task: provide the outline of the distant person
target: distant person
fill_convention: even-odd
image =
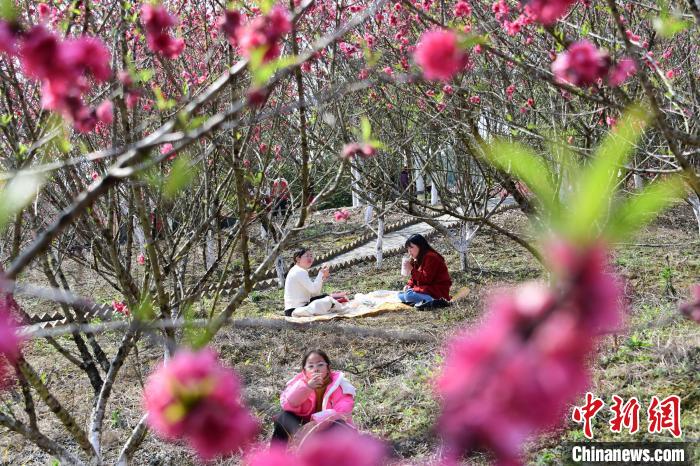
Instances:
[[[432,248],[424,237],[419,234],[414,234],[406,241],[405,246],[410,257],[407,267],[410,271],[410,278],[403,291],[398,293],[399,300],[408,304],[414,304],[416,308],[423,309],[446,307],[450,298],[449,292],[452,282],[444,258]]]
[[[405,165],[400,173],[399,179],[399,183],[401,191],[405,191],[408,188],[409,184],[409,174],[408,169]]]
[[[323,267],[319,272],[315,280],[311,280],[308,272],[314,261],[313,253],[309,249],[301,248],[292,255],[294,263],[288,273],[285,281],[284,298],[285,316],[304,317],[328,314],[331,309],[339,311],[344,307],[333,297],[321,293],[324,282],[329,278],[330,274],[328,266]],[[342,292],[333,296],[340,298],[345,296]]]
[[[354,405],[355,389],[344,377],[342,372],[332,370],[330,359],[323,350],[313,350],[306,353],[302,358],[301,371],[288,382],[280,397],[282,412],[275,418],[272,441],[286,444],[302,426],[310,422],[319,423],[329,423],[327,428],[346,427],[351,427],[351,416]]]

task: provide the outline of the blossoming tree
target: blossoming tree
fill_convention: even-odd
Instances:
[[[253,444],[258,426],[241,401],[241,382],[209,349],[181,349],[186,344],[203,348],[225,324],[324,199],[336,189],[365,186],[371,199],[389,199],[388,183],[405,163],[415,176],[428,176],[441,200],[449,198],[450,183],[437,181],[447,139],[463,202],[441,204],[466,221],[484,223],[490,213],[467,215],[465,208],[502,190],[548,234],[539,249],[555,280],[549,285],[529,285],[494,299],[486,324],[472,334],[460,334],[448,347],[446,366],[461,377],[440,376],[437,387],[444,411],[437,426],[447,447],[443,460],[448,465],[478,448],[489,447],[504,464],[516,463],[523,441],[554,423],[560,410],[586,386],[586,362],[600,333],[619,324],[618,288],[608,274],[605,239],[630,233],[680,193],[678,182],[661,179],[679,173],[700,225],[697,63],[697,3],[671,8],[611,0],[596,3],[565,0],[438,2],[413,0],[357,2],[293,1],[288,5],[249,1],[227,9],[215,1],[119,2],[0,2],[0,9],[0,143],[3,152],[0,215],[3,272],[0,284],[0,376],[4,395],[13,389],[21,401],[0,412],[0,424],[66,464],[130,463],[149,429],[164,439],[184,442],[204,459],[237,453]],[[35,297],[59,307],[67,325],[52,332],[31,330],[24,338],[44,338],[91,386],[89,419],[81,420],[52,393],[24,354],[16,327],[31,320],[22,300]],[[103,446],[106,410],[127,358],[145,337],[156,338],[163,348],[163,362],[144,387],[144,413],[116,453]],[[76,263],[115,289],[114,319],[92,326],[90,299],[74,293],[80,281],[66,274],[67,260]],[[376,440],[354,437],[335,441],[346,464],[383,464],[387,452]],[[245,455],[249,464],[320,464],[321,439],[295,454],[255,449]],[[611,197],[632,176],[652,178],[649,188],[630,201],[613,204],[617,215],[608,223]],[[289,183],[290,211],[276,220],[266,187],[283,176]],[[59,441],[44,432],[35,406],[40,399],[64,434]],[[258,223],[275,232],[273,245],[262,254],[250,243]],[[465,196],[475,181],[466,167],[478,166],[487,189],[478,198]],[[190,316],[204,289],[215,296],[195,321]],[[33,286],[24,279],[31,266],[45,275],[47,287]],[[479,389],[506,383],[512,389],[496,400]],[[103,330],[116,331],[120,338],[113,350],[105,350]],[[621,113],[635,101],[643,101],[645,118]],[[549,387],[522,374],[557,375]],[[202,328],[189,341],[183,326]],[[534,150],[503,142],[503,138],[518,140]],[[688,303],[685,313],[695,318],[695,303]],[[508,441],[494,432],[509,428]]]

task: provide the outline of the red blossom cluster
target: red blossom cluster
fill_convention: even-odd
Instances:
[[[158,435],[168,440],[182,440],[192,447],[203,460],[209,460],[221,456],[233,454],[253,440],[258,431],[258,423],[241,402],[241,385],[235,373],[221,364],[213,350],[206,349],[196,352],[181,350],[166,364],[161,365],[148,379],[144,391],[144,402],[149,424]]]
[[[454,7],[454,15],[457,17],[467,17],[471,16],[472,12],[471,5],[470,7],[469,3],[463,0],[459,0]]]
[[[526,13],[540,23],[547,25],[554,23],[558,19],[567,13],[572,4],[574,4],[577,0],[531,0],[526,4],[525,11]]]
[[[680,306],[680,311],[686,316],[690,319],[700,324],[700,283],[694,286],[692,292],[693,296],[691,301],[685,303]]]
[[[290,12],[285,8],[276,4],[268,14],[256,17],[247,23],[243,22],[244,17],[237,11],[226,11],[219,21],[220,28],[232,45],[240,47],[242,54],[249,58],[254,50],[264,48],[263,63],[278,57],[280,53],[280,41],[291,29]]]
[[[172,27],[178,24],[177,18],[169,13],[164,7],[160,5],[144,4],[141,9],[141,17],[146,33],[147,43],[150,50],[167,58],[174,59],[178,57],[184,49],[184,39],[172,37],[169,32]]]
[[[130,316],[130,311],[126,303],[122,301],[118,301],[114,300],[112,302],[112,307],[116,312],[125,316]]]
[[[342,209],[337,211],[334,213],[334,220],[337,222],[343,221],[347,221],[350,217],[351,216],[350,212],[346,209]]]
[[[571,84],[584,87],[591,86],[605,79],[612,86],[619,86],[637,71],[634,61],[628,58],[623,58],[616,66],[612,66],[610,59],[607,53],[596,48],[594,44],[586,40],[582,40],[569,46],[567,50],[556,57],[551,67],[555,78],[558,82]]]
[[[388,464],[388,454],[386,446],[381,442],[372,437],[365,435],[361,435],[350,429],[337,428],[331,431],[321,433],[310,436],[296,453],[289,452],[282,447],[275,445],[269,449],[258,450],[248,455],[244,460],[245,466],[331,466],[383,466]]]
[[[371,144],[367,143],[357,143],[353,143],[345,144],[341,152],[341,158],[346,159],[350,159],[356,156],[359,156],[363,158],[368,158],[373,156],[376,154],[376,150]]]
[[[99,39],[87,37],[63,40],[41,25],[35,26],[25,33],[15,24],[0,19],[0,51],[12,55],[18,55],[27,76],[42,81],[42,107],[59,113],[74,123],[76,129],[81,132],[91,132],[99,121],[108,124],[112,121],[112,104],[108,101],[103,102],[97,110],[89,108],[84,102],[83,97],[91,90],[92,82],[106,82],[111,76],[109,51]]]
[[[457,35],[452,31],[441,29],[435,29],[423,33],[417,46],[414,55],[415,61],[422,70],[425,78],[429,80],[435,80],[448,81],[452,79],[454,75],[461,71],[468,65],[469,61],[468,55],[459,47]]]
[[[596,339],[602,330],[617,327],[620,317],[620,285],[607,271],[606,249],[600,245],[579,247],[563,242],[553,242],[548,247],[551,270],[559,278],[560,289],[556,291],[538,283],[526,284],[511,292],[497,294],[491,301],[486,322],[475,331],[463,332],[451,341],[443,370],[437,381],[437,388],[442,400],[442,413],[439,423],[439,429],[447,443],[449,454],[456,458],[477,449],[486,448],[494,452],[501,464],[520,464],[519,457],[522,444],[532,435],[554,426],[561,421],[564,410],[586,388],[589,380],[586,363],[594,350]]]
[[[21,339],[17,333],[17,325],[12,311],[17,305],[12,296],[8,294],[0,297],[0,388],[6,387],[14,371],[12,367],[17,361],[20,355],[20,349]]]
[[[19,36],[20,30],[16,24],[0,19],[0,51],[12,55],[17,55],[17,46],[16,46]]]

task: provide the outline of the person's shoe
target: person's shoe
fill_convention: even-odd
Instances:
[[[432,301],[421,301],[416,303],[415,304],[415,308],[419,310],[428,310],[432,309]]]
[[[448,301],[443,298],[439,298],[430,302],[432,308],[444,308],[449,306],[450,304]]]

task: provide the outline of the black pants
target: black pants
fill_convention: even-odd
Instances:
[[[309,303],[305,304],[307,305],[311,302],[312,302],[319,299],[324,298],[328,296],[328,294],[322,294],[318,296],[311,297]],[[291,309],[286,309],[284,312],[285,316],[292,316],[292,312],[297,308],[289,308]]]
[[[286,445],[294,435],[302,426],[308,422],[301,417],[289,411],[282,411],[276,418],[274,421],[274,428],[271,440],[272,443],[277,442]],[[339,427],[344,428],[351,428],[344,420],[336,420],[328,428],[328,430],[335,429]]]
[[[274,428],[272,436],[272,442],[278,442],[284,444],[286,444],[301,427],[305,422],[302,417],[288,411],[282,411],[276,418],[274,421]]]

